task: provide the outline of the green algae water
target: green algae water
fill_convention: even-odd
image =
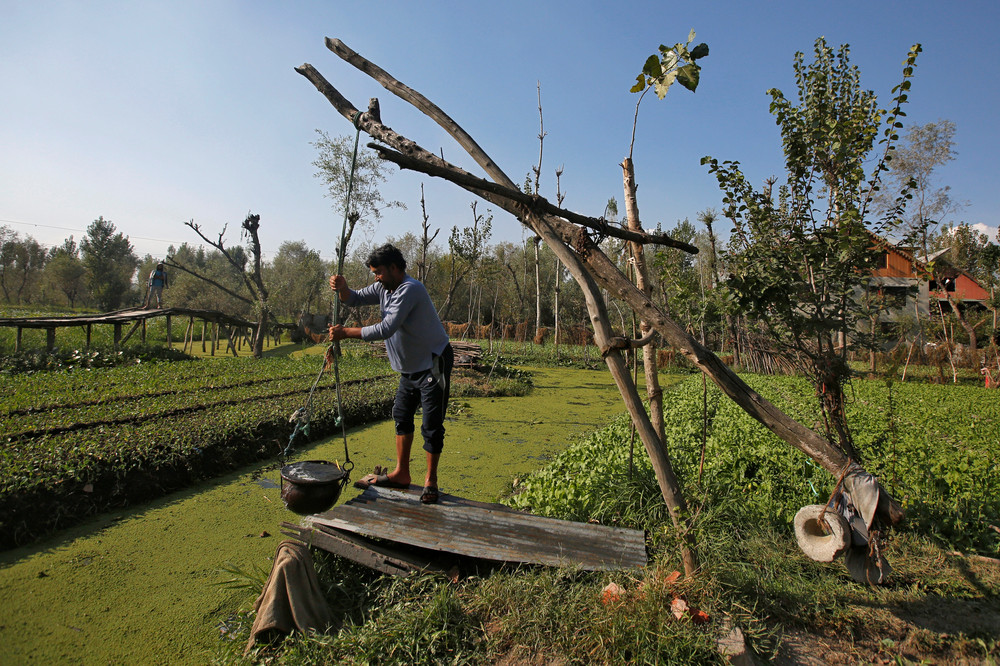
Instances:
[[[278,527],[282,521],[297,522],[299,517],[285,509],[280,498],[280,478],[276,461],[256,465],[151,503],[103,515],[33,546],[0,553],[0,664],[204,664],[210,662],[232,612],[251,608],[259,590],[225,584],[234,577],[224,569],[268,572],[274,552],[283,538]],[[625,408],[607,370],[534,369],[534,390],[526,397],[453,399],[439,475],[441,491],[481,501],[494,501],[509,490],[512,480],[542,466],[578,436],[601,426]],[[394,431],[391,422],[379,422],[347,431],[355,480],[378,465],[394,463]],[[298,446],[296,460],[319,459],[343,461],[343,438],[337,437]],[[424,455],[416,441],[411,469],[416,483],[423,479]],[[352,499],[359,493],[348,485],[340,501]]]

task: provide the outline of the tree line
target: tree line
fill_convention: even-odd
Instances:
[[[587,311],[578,285],[566,274],[549,248],[529,236],[521,242],[491,242],[492,212],[481,213],[472,205],[466,226],[452,226],[446,242],[426,242],[435,235],[409,232],[401,236],[356,242],[344,265],[351,286],[360,287],[372,282],[364,260],[376,244],[394,243],[408,259],[410,273],[426,284],[443,320],[471,324],[470,328],[527,323],[527,335],[533,338],[540,327],[554,333],[557,309],[564,328],[587,326]],[[146,276],[160,259],[147,254],[139,258],[129,240],[102,216],[92,222],[79,243],[72,236],[50,250],[32,238],[0,225],[0,297],[9,305],[110,311],[140,305],[145,298]],[[718,240],[719,229],[727,220],[712,207],[700,212],[694,222],[686,218],[663,232],[701,250],[693,255],[670,248],[652,250],[649,262],[654,296],[667,302],[670,313],[700,340],[722,351],[732,353],[731,329],[726,320],[736,315],[728,285],[736,263],[735,242]],[[239,271],[220,251],[202,244],[185,243],[168,249],[169,284],[164,301],[170,306],[221,311],[238,316],[253,317],[253,305],[231,293],[248,295]],[[268,308],[274,320],[294,323],[302,313],[327,314],[333,310],[327,279],[336,268],[336,262],[323,260],[318,250],[301,241],[285,241],[263,266],[263,278],[269,289]],[[930,253],[950,246],[953,265],[967,271],[995,295],[1000,284],[998,242],[964,222],[955,224],[921,225],[920,244]],[[609,307],[623,331],[632,332],[632,311],[608,298]],[[626,242],[607,238],[601,245],[626,268],[628,261]],[[241,266],[247,262],[248,249],[238,244],[226,248]],[[619,225],[617,203],[612,197],[604,214]],[[192,268],[196,275],[169,267],[177,263]],[[206,287],[205,277],[227,289]],[[980,325],[987,334],[993,326]]]

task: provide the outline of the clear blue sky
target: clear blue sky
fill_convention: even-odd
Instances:
[[[864,84],[887,105],[910,44],[923,43],[906,120],[911,126],[946,118],[956,123],[957,159],[937,175],[967,205],[954,219],[996,228],[1000,221],[996,158],[1000,151],[996,47],[1000,10],[998,2],[781,1],[629,2],[347,2],[338,0],[290,2],[220,0],[112,1],[3,0],[0,24],[0,223],[52,246],[72,234],[79,240],[90,222],[102,215],[130,237],[139,255],[163,256],[169,244],[199,241],[183,223],[193,218],[213,237],[228,223],[227,241],[238,242],[239,224],[249,210],[260,214],[264,250],[272,254],[284,240],[303,241],[331,259],[342,221],[313,173],[315,129],[346,135],[354,130],[293,67],[308,61],[360,108],[377,95],[385,124],[469,169],[480,172],[442,130],[324,48],[324,36],[336,37],[434,101],[464,127],[517,183],[538,160],[538,84],[544,113],[543,195],[555,199],[555,169],[562,166],[567,208],[598,217],[611,196],[622,202],[620,162],[627,153],[636,96],[628,92],[645,59],[661,45],[683,41],[692,27],[711,48],[696,95],[677,87],[661,102],[649,94],[641,107],[635,155],[643,224],[671,226],[721,202],[717,184],[698,161],[705,155],[741,161],[755,183],[782,172],[779,136],[768,108],[770,86],[795,96],[791,63],[796,50],[809,54],[820,35],[833,45],[850,44]],[[391,211],[371,240],[420,231],[419,183],[423,181],[432,228],[469,225],[471,196],[453,186],[390,167],[385,197],[405,201],[408,211]],[[496,210],[493,240],[521,240],[523,233],[514,219]]]

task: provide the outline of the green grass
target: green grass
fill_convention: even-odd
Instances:
[[[849,389],[852,424],[869,466],[906,506],[910,520],[890,539],[888,557],[895,571],[890,585],[876,589],[852,583],[841,562],[820,564],[807,560],[797,549],[788,524],[799,505],[824,502],[834,483],[824,471],[762,429],[709,386],[708,409],[703,414],[701,379],[693,377],[668,394],[668,448],[686,489],[702,567],[696,576],[672,582],[669,573],[680,568],[677,541],[641,444],[633,445],[629,424],[623,419],[581,439],[548,467],[513,486],[512,504],[557,516],[642,528],[648,532],[651,565],[642,571],[597,573],[541,568],[505,569],[455,582],[433,574],[397,581],[315,550],[320,579],[339,624],[330,635],[290,638],[277,646],[259,648],[246,660],[241,655],[254,616],[234,609],[215,658],[220,662],[311,663],[723,663],[714,643],[728,625],[740,626],[756,654],[771,660],[797,632],[827,662],[998,663],[1000,652],[995,629],[1000,612],[1000,573],[994,563],[953,554],[957,550],[996,557],[1000,543],[990,525],[998,524],[997,394],[977,387],[855,380]],[[797,378],[750,378],[751,385],[807,426],[818,423],[813,389]],[[497,352],[502,363],[601,366],[600,358],[579,348],[563,348],[558,358],[551,347],[506,342]],[[313,361],[322,348],[285,346],[268,352],[276,365]],[[678,597],[708,614],[708,624],[696,624],[688,614],[676,620],[669,607]],[[259,589],[264,572],[232,568],[227,584]],[[601,590],[612,581],[626,591],[615,603],[602,603]],[[479,376],[466,381],[466,395],[491,395]],[[699,475],[703,425],[707,416],[706,467]],[[526,386],[518,373],[501,370],[514,389]],[[181,372],[172,381],[194,391]],[[465,418],[460,392],[456,418]],[[172,365],[231,363],[219,360]]]

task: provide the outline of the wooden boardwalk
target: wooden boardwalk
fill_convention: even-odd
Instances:
[[[447,569],[448,557],[458,556],[486,562],[504,562],[575,567],[587,570],[604,570],[642,567],[647,563],[643,531],[541,517],[515,511],[502,505],[482,503],[444,494],[438,504],[424,505],[419,502],[420,488],[412,485],[408,491],[371,487],[357,497],[324,513],[305,517],[300,526],[284,523],[285,534],[383,572],[401,575],[424,569]]]
[[[0,327],[16,328],[15,352],[21,351],[23,329],[43,329],[47,331],[46,348],[50,350],[55,346],[57,328],[81,327],[85,330],[86,346],[90,347],[92,327],[96,325],[109,325],[114,327],[113,343],[116,348],[124,344],[137,332],[145,343],[146,324],[151,318],[164,317],[166,321],[167,346],[172,348],[173,340],[172,329],[173,319],[179,317],[189,317],[183,340],[184,349],[193,344],[193,324],[196,319],[212,324],[212,355],[219,346],[220,335],[228,341],[228,349],[235,355],[244,338],[250,339],[257,323],[216,311],[172,307],[156,309],[131,309],[88,315],[5,318],[0,318]],[[203,347],[206,342],[203,329]],[[123,328],[130,327],[123,335]]]

